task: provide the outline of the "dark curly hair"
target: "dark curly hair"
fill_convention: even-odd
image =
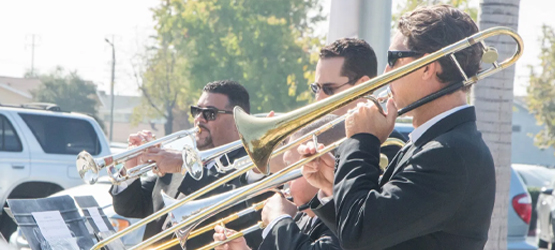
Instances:
[[[448,5],[435,5],[433,6],[422,6],[409,13],[404,14],[400,19],[398,23],[398,29],[400,33],[406,37],[406,44],[409,49],[416,52],[431,53],[439,50],[446,46],[461,40],[478,32],[479,30],[476,24],[467,13]],[[475,75],[479,71],[481,57],[483,52],[479,45],[475,45],[454,54],[467,76]],[[464,79],[454,63],[449,57],[444,57],[438,60],[442,68],[442,72],[436,75],[442,83],[451,83],[461,81]]]

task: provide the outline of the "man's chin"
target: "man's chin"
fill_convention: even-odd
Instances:
[[[207,140],[201,141],[197,140],[196,144],[197,148],[197,149],[201,150],[205,150],[210,149],[214,147],[211,141],[205,141]]]

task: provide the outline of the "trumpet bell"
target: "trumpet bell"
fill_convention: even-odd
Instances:
[[[97,162],[88,152],[84,151],[78,154],[76,164],[77,169],[80,176],[87,184],[93,184],[97,182],[99,175],[99,171],[107,164],[102,160],[101,162]]]
[[[182,174],[188,172],[193,179],[198,181],[202,178],[203,174],[203,162],[196,148],[190,145],[185,144],[182,151],[182,155],[183,165]]]

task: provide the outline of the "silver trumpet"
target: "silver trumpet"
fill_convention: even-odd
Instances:
[[[139,165],[123,172],[119,170],[116,166],[123,163],[128,160],[136,157],[151,147],[158,146],[164,147],[164,145],[182,138],[190,137],[195,144],[194,135],[202,130],[198,126],[192,129],[179,131],[166,136],[162,138],[151,141],[135,148],[130,149],[124,152],[100,158],[93,158],[92,155],[85,151],[83,151],[77,156],[76,167],[81,178],[88,184],[93,184],[97,182],[101,170],[105,167],[111,182],[115,185],[127,180],[137,178],[156,167],[156,162]],[[202,165],[198,166],[193,164],[183,164],[182,173],[188,172],[195,180],[201,179],[203,174]],[[183,156],[185,162],[185,150]]]

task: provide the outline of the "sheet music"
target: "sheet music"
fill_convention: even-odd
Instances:
[[[100,232],[105,232],[109,231],[109,230],[102,217],[98,209],[100,209],[95,207],[94,207],[87,208],[87,209],[90,215]]]
[[[51,247],[55,247],[59,249],[64,249],[68,247],[67,249],[79,249],[77,244],[70,231],[64,221],[59,211],[47,211],[43,212],[32,212],[32,215],[36,222],[42,235]]]

